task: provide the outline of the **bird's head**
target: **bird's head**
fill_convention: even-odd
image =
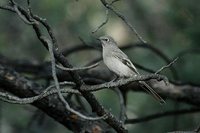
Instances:
[[[102,46],[109,46],[116,45],[116,43],[112,37],[110,36],[102,36],[97,39],[101,42]]]

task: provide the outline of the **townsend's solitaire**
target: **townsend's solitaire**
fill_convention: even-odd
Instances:
[[[97,39],[100,40],[103,48],[103,60],[106,66],[119,77],[122,78],[129,78],[138,75],[140,75],[136,68],[129,59],[127,55],[120,50],[117,45],[117,44],[113,38],[109,36],[103,36]],[[139,84],[140,82],[142,88],[143,88],[148,92],[157,100],[161,103],[165,103],[165,102],[148,84],[143,81],[139,81]]]

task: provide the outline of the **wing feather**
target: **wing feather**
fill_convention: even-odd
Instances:
[[[139,74],[139,73],[136,68],[132,63],[126,54],[125,54],[121,51],[116,51],[112,52],[113,55],[114,56],[119,59],[122,63],[129,67],[131,70],[137,74]]]

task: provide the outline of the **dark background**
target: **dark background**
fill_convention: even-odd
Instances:
[[[200,62],[199,48],[200,34],[200,1],[196,0],[184,0],[178,1],[170,0],[166,1],[162,0],[122,0],[114,4],[114,5],[127,19],[137,30],[142,37],[151,45],[157,48],[172,59],[176,57],[179,52],[189,49],[195,49],[195,50],[181,57],[174,65],[178,73],[178,80],[195,84],[200,84],[200,74],[199,70]],[[131,43],[132,44],[141,43],[130,29],[117,17],[112,13],[109,14],[109,22],[95,34],[90,33],[105,20],[105,9],[101,3],[97,0],[45,0],[35,0],[31,2],[33,12],[47,19],[47,21],[52,27],[57,38],[60,49],[64,49],[72,47],[76,45],[83,45],[79,38],[80,36],[89,45],[94,44],[94,36],[98,37],[105,34],[112,36],[118,42],[119,46],[124,46]],[[21,59],[30,60],[37,63],[44,62],[49,60],[49,54],[42,45],[38,45],[39,42],[31,27],[25,24],[14,14],[6,11],[0,10],[0,53],[8,58],[20,60]],[[35,133],[47,132],[50,133],[63,133],[70,132],[64,127],[33,107],[28,105],[24,106],[20,105],[16,105],[0,102],[0,125],[1,133],[28,133],[26,132]],[[200,114],[188,114],[178,116],[166,117],[142,123],[126,125],[130,132],[141,133],[160,133],[178,130],[192,130],[196,128],[199,122]],[[189,105],[168,100],[166,105],[161,106],[148,95],[142,93],[130,92],[128,96],[127,114],[129,118],[135,118],[172,109],[179,109],[191,106]],[[138,48],[125,50],[130,59],[139,64],[156,71],[166,63],[163,60],[148,49]],[[117,116],[119,110],[119,102],[117,96],[107,89],[96,93],[95,94],[103,105]],[[77,52],[68,56],[68,60],[75,66],[82,66],[94,59],[101,56],[101,53],[93,50],[88,50]],[[170,79],[174,80],[170,71],[167,69],[161,73],[165,75]],[[18,2],[26,6],[25,0],[19,0]],[[7,1],[1,0],[0,4],[4,5]],[[141,73],[145,73],[141,69]]]

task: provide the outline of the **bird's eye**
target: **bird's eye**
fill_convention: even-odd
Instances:
[[[107,38],[103,39],[107,42],[109,42],[109,39]]]

